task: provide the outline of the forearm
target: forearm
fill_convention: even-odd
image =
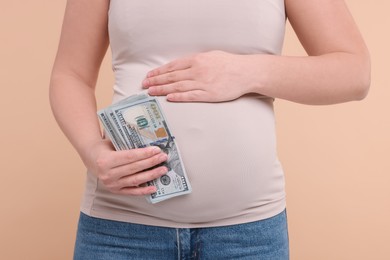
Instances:
[[[291,101],[304,104],[319,105],[332,104],[362,99],[366,96],[370,82],[370,67],[368,55],[367,56],[344,53],[331,53],[319,56],[295,57],[264,55],[254,55],[245,57],[248,68],[246,71],[247,75],[250,80],[248,92],[253,92],[272,97]]]
[[[50,88],[50,99],[53,112],[60,127],[78,152],[85,165],[91,173],[95,174],[107,190],[113,193],[125,195],[145,195],[155,193],[158,189],[153,186],[145,186],[143,184],[165,175],[169,170],[164,166],[158,166],[166,161],[168,157],[157,147],[151,147],[119,151],[115,151],[108,140],[102,140],[100,128],[96,113],[96,101],[94,92],[94,88],[80,80],[71,76],[53,76]]]
[[[51,80],[50,89],[50,101],[53,113],[60,127],[66,136],[77,151],[82,159],[84,161],[90,151],[91,147],[102,139],[100,127],[96,114],[96,102],[94,88],[90,86],[88,86],[80,80],[69,75],[53,75]]]

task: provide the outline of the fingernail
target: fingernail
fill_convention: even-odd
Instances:
[[[161,150],[158,146],[154,146],[150,149],[152,149],[153,154],[157,154],[161,152]]]
[[[157,192],[157,187],[154,186],[150,186],[149,189],[148,193],[149,191],[149,193],[153,193]]]
[[[154,94],[155,90],[155,88],[154,87],[150,87],[148,90],[148,93],[152,95]]]
[[[145,89],[149,84],[149,82],[146,78],[144,81],[143,79],[142,85]]]
[[[159,159],[163,161],[164,161],[168,159],[168,158],[167,154],[163,153],[159,156]]]

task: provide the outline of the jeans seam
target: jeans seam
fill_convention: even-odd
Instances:
[[[193,259],[196,260],[200,259],[200,242],[199,233],[199,229],[193,229],[193,239],[194,243],[193,252]]]
[[[176,232],[177,246],[177,259],[180,260],[181,258],[181,254],[180,250],[181,252],[180,239],[179,230],[180,229],[176,228]]]

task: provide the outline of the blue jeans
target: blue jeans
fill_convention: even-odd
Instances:
[[[214,260],[225,259],[289,260],[289,247],[287,225],[286,211],[272,217],[264,220],[248,223],[219,227],[197,228],[171,228],[141,225],[94,218],[81,213],[79,222],[74,255],[74,260],[98,260],[147,259],[156,260],[165,259],[169,260],[180,259],[209,259]]]

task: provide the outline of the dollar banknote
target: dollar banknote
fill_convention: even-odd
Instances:
[[[168,155],[168,160],[162,164],[168,168],[167,174],[146,183],[147,186],[155,186],[158,190],[147,197],[148,201],[155,203],[178,196],[190,193],[192,189],[185,170],[176,141],[169,128],[167,122],[160,105],[157,99],[146,94],[138,94],[127,98],[106,108],[98,111],[98,115],[107,135],[112,142],[116,150],[120,150],[140,148],[151,146],[158,146],[162,151]]]

